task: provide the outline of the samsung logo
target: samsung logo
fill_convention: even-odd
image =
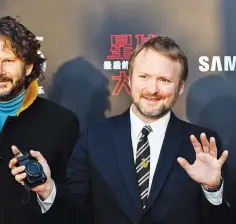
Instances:
[[[211,71],[213,72],[218,71],[216,72],[229,71],[235,71],[236,61],[236,56],[222,56],[224,57],[218,56],[209,57],[205,56],[201,56],[200,58],[199,56],[199,71],[203,72],[207,72]]]

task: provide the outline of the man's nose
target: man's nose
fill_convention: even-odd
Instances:
[[[147,87],[148,91],[149,92],[152,94],[158,93],[159,91],[158,82],[155,80],[154,80],[150,81],[150,83],[148,85],[148,89]]]
[[[5,70],[3,65],[4,64],[0,62],[0,76],[4,75],[5,74]]]

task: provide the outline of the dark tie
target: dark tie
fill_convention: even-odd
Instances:
[[[142,134],[139,140],[137,148],[136,159],[136,173],[139,187],[140,191],[140,195],[143,209],[145,209],[147,205],[148,195],[149,184],[150,166],[150,148],[149,144],[148,137],[149,134],[152,130],[150,126],[146,125],[142,130]]]

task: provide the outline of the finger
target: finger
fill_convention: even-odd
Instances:
[[[22,181],[18,182],[22,185],[24,185],[24,181]]]
[[[228,152],[226,149],[222,154],[218,161],[219,161],[221,166],[224,164],[228,156]]]
[[[190,165],[187,160],[186,160],[183,158],[179,157],[178,159],[177,157],[177,160],[181,166],[183,168],[187,171],[185,172],[188,172],[188,170],[190,166]]]
[[[206,133],[201,133],[200,137],[202,145],[203,150],[205,153],[209,153],[210,151],[210,145],[208,140],[205,134]]]
[[[203,151],[201,154],[200,152],[197,156],[197,159],[204,163],[204,164],[207,163],[207,159],[209,155],[210,154],[206,155]]]
[[[190,138],[191,142],[196,153],[199,153],[203,151],[202,148],[202,146],[201,145],[197,139],[194,135],[191,135]]]
[[[46,161],[42,155],[39,151],[30,150],[30,154],[37,159],[39,163],[43,164],[47,162]]]
[[[26,177],[26,173],[23,173],[16,175],[15,178],[17,182],[22,183],[22,182]]]
[[[21,167],[17,167],[13,169],[12,169],[11,173],[13,173],[11,174],[15,176],[21,173],[25,170],[25,166],[19,166]]]
[[[15,157],[18,157],[23,155],[17,147],[13,145],[11,148],[12,148],[12,151]]]
[[[19,161],[15,158],[14,158],[10,160],[9,164],[9,168],[12,169],[15,167],[18,162]]]
[[[215,158],[217,158],[217,149],[216,142],[214,137],[211,137],[210,140],[210,155],[214,157]]]

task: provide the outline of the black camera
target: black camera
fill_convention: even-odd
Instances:
[[[22,153],[23,155],[17,158],[18,161],[17,166],[25,166],[25,169],[26,177],[24,181],[25,185],[26,185],[30,188],[32,188],[42,184],[46,182],[47,178],[44,172],[41,164],[33,157],[28,153]]]

